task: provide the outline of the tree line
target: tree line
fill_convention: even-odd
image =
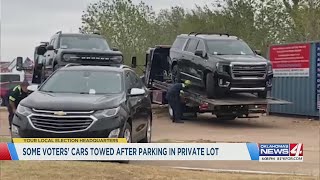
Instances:
[[[119,48],[124,54],[126,63],[129,63],[132,56],[137,56],[138,62],[143,63],[146,50],[150,47],[160,44],[166,44],[171,45],[178,34],[194,32],[227,33],[238,36],[243,39],[254,49],[260,49],[266,56],[268,46],[272,44],[320,40],[320,0],[216,0],[209,5],[203,6],[197,6],[194,9],[188,10],[178,6],[174,6],[170,8],[161,10],[157,13],[148,5],[143,2],[135,4],[130,0],[101,0],[89,5],[82,15],[82,25],[79,29],[81,32],[90,33],[97,30],[115,47]]]

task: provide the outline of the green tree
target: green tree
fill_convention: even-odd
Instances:
[[[155,14],[153,10],[148,6],[141,2],[141,3],[137,5],[133,4],[131,0],[102,0],[98,2],[89,5],[86,12],[82,17],[83,25],[80,30],[84,32],[92,32],[97,29],[101,34],[110,41],[112,45],[117,47],[124,53],[125,61],[128,65],[132,56],[139,56],[138,60],[139,59],[143,58],[142,54],[147,48],[147,47],[152,45],[152,39],[156,34],[156,32],[152,25],[155,19]]]

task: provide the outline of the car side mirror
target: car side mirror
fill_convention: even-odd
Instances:
[[[18,71],[22,71],[23,69],[23,58],[21,57],[17,57],[16,60],[16,70]]]
[[[117,48],[112,48],[113,51],[119,51],[119,49]]]
[[[196,52],[195,50],[195,55],[203,58],[204,56],[205,58],[204,52],[201,50],[197,50]]]
[[[54,49],[53,45],[48,45],[46,48],[46,50],[54,50]]]
[[[255,50],[255,53],[260,56],[262,55],[262,54],[261,50]]]
[[[29,91],[33,92],[38,90],[39,86],[40,85],[32,84],[34,85],[30,85],[27,87],[28,91]]]
[[[130,94],[128,95],[133,96],[140,96],[145,94],[146,93],[145,89],[137,88],[133,88],[130,90]]]
[[[132,57],[131,67],[134,68],[136,68],[137,64],[136,59],[136,57]]]

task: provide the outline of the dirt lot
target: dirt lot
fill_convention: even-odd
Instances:
[[[153,141],[166,141],[207,140],[218,142],[246,142],[269,143],[304,143],[304,163],[267,163],[244,161],[195,161],[165,161],[131,162],[131,164],[148,165],[173,166],[183,167],[204,168],[238,170],[243,170],[262,171],[288,173],[305,174],[319,176],[320,162],[320,136],[320,122],[306,119],[289,118],[270,116],[266,116],[256,119],[239,119],[234,121],[224,122],[217,121],[210,115],[202,115],[196,120],[191,120],[187,121],[183,124],[172,124],[167,115],[166,109],[159,108],[154,111],[153,137]],[[1,136],[8,135],[7,116],[5,112],[1,111]]]
[[[138,165],[137,166],[113,163],[80,162],[39,162],[35,161],[21,162],[16,162],[8,161],[2,163],[0,176],[2,180],[23,179],[27,177],[30,179],[99,179],[125,180],[129,179],[136,180],[176,180],[181,179],[204,180],[212,180],[216,179],[223,180],[260,180],[264,179],[275,180],[279,179],[284,180],[315,180],[316,177],[286,175],[265,175],[229,173],[198,172],[194,171],[172,169],[161,167]],[[45,171],[42,169],[48,169]]]

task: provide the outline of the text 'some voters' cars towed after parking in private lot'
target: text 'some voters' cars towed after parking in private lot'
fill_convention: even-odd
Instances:
[[[112,67],[110,66],[88,66],[74,65],[63,67],[54,73],[39,87],[29,86],[34,92],[22,101],[18,107],[13,121],[12,132],[12,137],[33,138],[59,137],[112,138],[125,137],[128,142],[150,142],[151,138],[151,132],[152,118],[150,97],[146,88],[133,70],[126,66],[122,65]]]

